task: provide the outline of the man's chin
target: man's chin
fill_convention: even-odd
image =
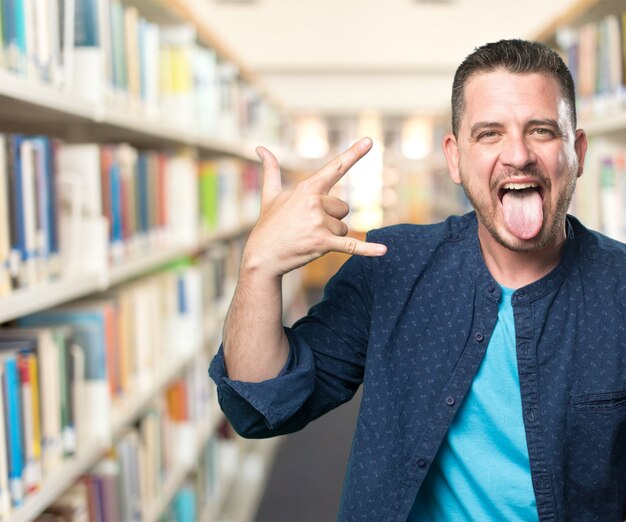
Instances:
[[[522,239],[514,237],[513,239],[509,238],[505,238],[498,234],[498,235],[494,237],[499,244],[514,252],[521,253],[534,253],[542,250],[546,246],[545,242],[538,239],[540,235],[534,237],[529,239]]]
[[[506,229],[503,231],[496,231],[490,235],[502,246],[514,252],[523,253],[535,253],[543,250],[551,244],[555,237],[554,230],[551,234],[545,223],[534,237],[528,238],[519,238]]]

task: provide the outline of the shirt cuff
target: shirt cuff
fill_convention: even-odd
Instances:
[[[209,375],[217,385],[219,402],[222,409],[236,429],[233,420],[241,416],[242,411],[249,410],[249,405],[264,418],[265,424],[269,429],[273,429],[286,421],[296,413],[313,392],[314,386],[314,361],[312,353],[308,345],[289,328],[284,328],[289,342],[289,354],[285,365],[278,375],[274,378],[254,383],[230,379],[227,375],[223,354],[223,347],[221,346],[212,361],[209,370]]]

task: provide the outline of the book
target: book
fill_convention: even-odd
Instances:
[[[192,74],[193,58],[196,45],[196,32],[194,27],[188,24],[162,26],[160,30],[160,37],[161,47],[159,64],[161,69],[160,80],[161,105],[163,113],[171,117],[172,123],[183,129],[193,124],[194,119],[193,115],[194,103],[193,80]]]
[[[21,343],[11,342],[2,342],[0,346],[0,362],[4,367],[3,391],[5,400],[6,412],[5,416],[7,439],[7,450],[9,466],[9,486],[12,506],[17,507],[23,503],[24,495],[24,443],[22,429],[22,406],[20,396],[20,380],[17,360],[19,351],[25,346]]]
[[[177,522],[187,522],[197,520],[197,513],[196,506],[197,500],[195,491],[191,484],[186,484],[179,490],[174,498],[172,510],[173,516],[173,520]]]
[[[83,404],[88,406],[83,407],[80,413],[84,419],[81,436],[87,439],[99,439],[107,442],[110,437],[111,396],[110,392],[111,386],[108,379],[107,353],[108,353],[106,332],[107,324],[107,305],[99,303],[84,303],[51,309],[20,318],[17,322],[19,326],[28,328],[37,327],[71,327],[73,332],[73,342],[82,348],[84,352],[85,362],[84,379],[82,383],[83,389]]]
[[[97,464],[90,474],[90,483],[93,487],[93,495],[98,498],[94,503],[95,505],[93,509],[99,514],[96,520],[111,521],[122,520],[120,517],[118,492],[119,488],[119,466],[116,460],[111,458],[105,458]]]
[[[7,425],[4,405],[5,403],[4,383],[5,379],[4,374],[4,364],[0,363],[0,426],[2,427],[0,430],[0,518],[4,519],[8,516],[11,509],[11,495],[9,487],[9,470],[7,456],[7,439],[4,427]]]
[[[23,240],[22,251],[22,266],[24,271],[22,277],[22,286],[27,287],[31,287],[37,283],[38,279],[36,270],[37,262],[36,258],[37,254],[37,238],[36,207],[35,203],[36,199],[36,190],[34,156],[33,147],[31,141],[27,139],[23,139],[20,144],[20,149],[21,167],[20,171],[21,183]]]
[[[74,358],[71,354],[72,330],[62,327],[45,327],[41,328],[0,328],[0,342],[8,342],[23,341],[31,343],[33,351],[36,355],[37,367],[43,369],[30,374],[31,380],[39,391],[38,398],[33,397],[34,401],[39,402],[39,429],[35,426],[35,431],[39,431],[41,468],[44,476],[49,475],[61,466],[64,455],[73,455],[76,450],[76,427],[79,422],[79,416],[73,405],[72,393],[75,383],[82,380],[83,368],[73,363]]]
[[[72,78],[71,82],[72,90],[80,97],[89,102],[100,103],[104,100],[105,84],[105,63],[104,50],[101,45],[100,39],[101,23],[101,10],[98,3],[105,0],[74,0],[75,4],[74,23],[74,46],[72,52]]]
[[[39,397],[38,382],[34,370],[36,370],[36,354],[30,349],[20,351],[17,360],[20,383],[21,398],[24,453],[24,469],[23,478],[25,494],[29,494],[39,489],[42,480],[41,471],[41,444]]]
[[[10,211],[9,204],[9,184],[7,168],[6,147],[6,140],[5,135],[0,134],[0,296],[6,295],[11,292],[11,278],[10,269],[11,247]]]
[[[169,233],[174,244],[181,245],[191,245],[197,242],[199,229],[198,208],[199,202],[196,160],[191,151],[186,151],[168,159],[166,170],[166,202]]]
[[[134,6],[126,6],[124,9],[124,29],[125,37],[124,39],[125,47],[124,51],[126,56],[125,58],[127,79],[127,91],[132,102],[137,103],[141,91],[139,61],[139,52],[138,31],[139,17],[137,8]]]
[[[36,210],[35,214],[36,228],[35,244],[37,265],[36,267],[37,281],[56,278],[60,273],[58,236],[57,231],[57,214],[54,166],[54,146],[51,139],[45,136],[34,136],[28,138],[32,146],[35,175],[35,191],[36,199],[35,204]]]
[[[98,144],[64,144],[56,151],[58,199],[60,209],[58,221],[63,272],[66,275],[104,271],[107,264],[108,223],[103,215],[102,206],[100,163],[100,149]]]
[[[138,435],[133,429],[116,444],[116,452],[119,458],[120,474],[121,483],[120,486],[120,510],[121,520],[142,520],[143,503],[147,504],[147,500],[141,498],[141,490],[138,453],[140,444]]]
[[[14,31],[10,32],[11,39],[8,43],[9,65],[16,71],[22,74],[26,74],[27,70],[26,28],[26,23],[24,5],[24,0],[12,0],[11,16],[7,20],[7,25],[13,23]]]
[[[201,224],[202,232],[206,234],[216,230],[218,226],[219,187],[219,178],[217,162],[205,160],[200,162],[199,167],[199,184]]]
[[[17,134],[9,136],[9,144],[8,148],[9,156],[8,160],[9,170],[9,184],[11,207],[10,224],[11,222],[11,256],[10,267],[12,279],[12,286],[15,288],[23,287],[26,283],[25,278],[24,264],[26,257],[26,244],[24,222],[23,190],[21,156],[23,136]]]

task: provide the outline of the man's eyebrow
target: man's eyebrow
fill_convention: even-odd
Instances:
[[[548,119],[536,119],[528,121],[528,126],[548,126],[552,127],[560,133],[563,133],[556,119],[546,118]]]
[[[482,121],[480,122],[476,122],[473,126],[472,124],[470,135],[474,135],[481,130],[486,129],[500,129],[504,127],[503,123],[486,121]]]

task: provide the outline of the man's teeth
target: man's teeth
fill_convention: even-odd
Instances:
[[[529,188],[536,188],[539,186],[535,183],[530,182],[532,183],[509,183],[505,184],[503,188],[509,190],[521,190]]]

